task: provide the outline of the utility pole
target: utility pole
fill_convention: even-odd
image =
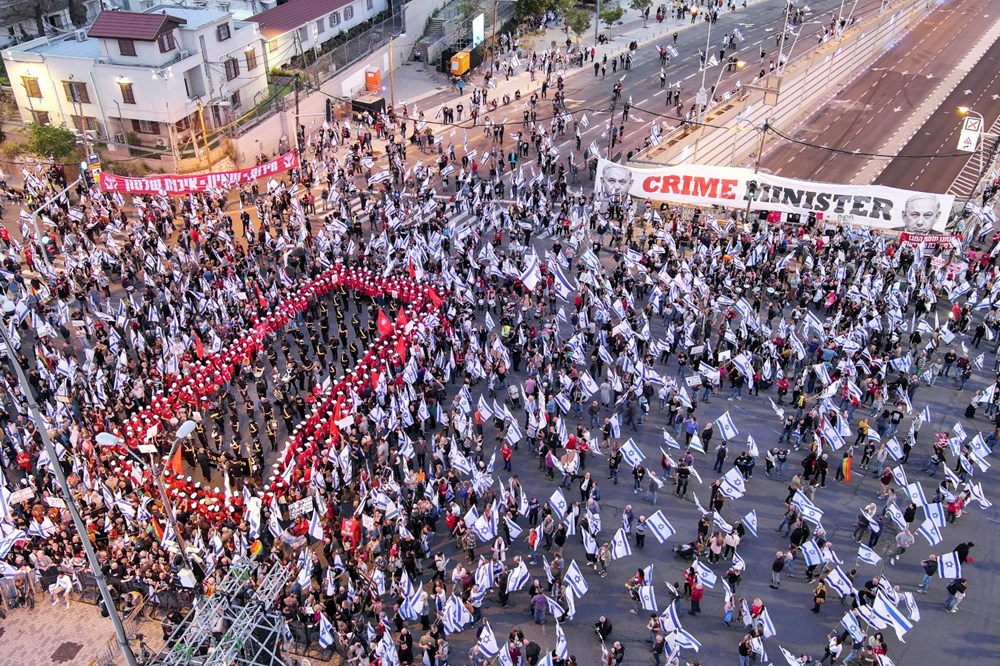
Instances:
[[[295,115],[295,146],[297,154],[301,155],[301,147],[299,137],[299,86],[300,88],[299,76],[296,74],[294,78],[294,93]]]
[[[754,165],[754,177],[758,174],[767,131],[769,127],[766,119],[761,129],[760,127],[760,139]],[[751,206],[756,197],[756,181],[754,180],[754,190],[752,193],[749,188],[746,196],[747,202],[744,217],[745,221],[749,219]]]
[[[8,335],[6,324],[0,326],[0,331],[8,358],[14,369],[27,406],[35,423],[50,462],[49,467],[61,490],[66,506],[70,513],[103,602],[115,629],[115,634],[127,666],[137,666],[136,658],[132,652],[128,637],[103,573],[85,524],[80,514],[65,475],[59,463],[58,454],[50,438],[42,415],[33,394],[32,389],[15,354],[15,349]],[[4,300],[2,306],[5,318],[11,316],[14,310],[14,303],[9,300]]]
[[[493,35],[492,36],[492,68],[495,73],[496,54],[497,48],[497,32],[498,6],[499,0],[494,0],[493,22],[492,31]]]
[[[205,162],[207,166],[211,167],[211,160],[210,151],[206,127],[204,117],[204,107],[200,99],[197,102],[200,125],[205,153]]]
[[[596,48],[598,44],[601,7],[601,0],[597,0],[596,8],[595,21],[595,30],[594,47]]]

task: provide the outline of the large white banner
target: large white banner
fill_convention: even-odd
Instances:
[[[686,205],[746,208],[748,183],[756,181],[756,196],[749,209],[756,211],[776,211],[802,214],[803,218],[813,211],[826,222],[860,225],[915,234],[931,234],[944,232],[954,200],[952,195],[908,191],[890,187],[845,185],[798,180],[760,173],[744,168],[695,165],[669,166],[650,168],[627,167],[601,158],[598,165],[596,180],[596,195],[605,199],[626,194],[640,198]]]

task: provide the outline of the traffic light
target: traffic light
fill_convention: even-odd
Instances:
[[[815,211],[810,211],[808,215],[808,227],[814,227],[817,222],[817,217]]]
[[[333,123],[333,106],[332,99],[327,98],[325,106],[325,118],[327,123]]]
[[[745,200],[752,200],[756,199],[757,194],[758,184],[756,180],[750,180],[747,184],[747,190],[745,196]]]

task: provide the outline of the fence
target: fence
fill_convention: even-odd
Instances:
[[[121,649],[116,636],[112,636],[94,659],[90,662],[89,666],[117,666],[121,657]],[[140,604],[122,619],[126,635],[130,641],[135,638],[138,633],[139,626],[144,617],[145,610],[149,597],[144,597]]]
[[[306,67],[306,75],[317,85],[322,84],[340,71],[368,55],[384,45],[389,38],[404,31],[403,13],[399,11],[371,28],[326,52],[320,54],[313,62],[311,56],[306,56],[311,64]]]

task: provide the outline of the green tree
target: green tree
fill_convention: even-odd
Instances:
[[[558,4],[558,0],[516,0],[517,12],[522,19],[541,15],[550,10],[556,9]]]
[[[577,8],[570,8],[565,11],[563,15],[570,28],[578,37],[582,36],[590,30],[592,22],[592,14],[588,11]]]
[[[631,0],[629,5],[631,9],[637,10],[643,17],[644,23],[644,27],[646,27],[648,12],[652,5],[652,0]]]
[[[620,21],[625,12],[617,3],[608,7],[603,8],[600,14],[600,18],[604,23],[606,27],[611,27]]]
[[[460,16],[464,19],[470,19],[482,12],[481,5],[481,0],[460,0],[457,6],[459,11]]]
[[[84,26],[87,22],[87,10],[82,0],[69,0],[68,7],[71,22],[76,27]]]
[[[37,155],[44,157],[50,156],[58,160],[65,158],[73,154],[77,147],[75,133],[65,127],[58,127],[51,125],[40,125],[32,123],[29,127],[28,150]]]

